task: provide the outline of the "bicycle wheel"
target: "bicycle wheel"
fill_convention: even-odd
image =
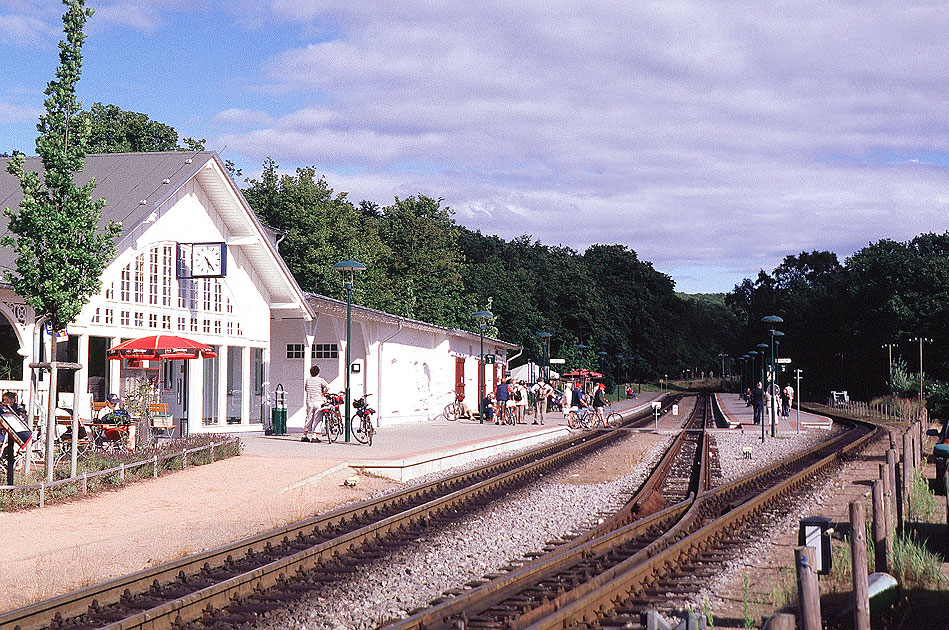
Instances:
[[[514,425],[516,422],[516,418],[515,411],[513,407],[510,406],[505,408],[505,420],[506,424],[510,425]]]
[[[607,417],[607,425],[611,427],[616,427],[621,425],[623,421],[622,415],[616,412],[611,412]]]
[[[566,421],[569,428],[575,429],[579,427],[579,417],[577,413],[573,411],[569,411],[565,416]]]
[[[336,441],[342,431],[342,420],[337,409],[324,414],[324,418],[325,432],[328,442],[332,443]]]
[[[448,421],[456,421],[460,415],[460,405],[455,402],[447,404],[444,410],[443,414]]]
[[[353,435],[359,443],[366,444],[371,442],[371,431],[372,433],[371,421],[364,416],[358,415],[356,424],[353,428]]]

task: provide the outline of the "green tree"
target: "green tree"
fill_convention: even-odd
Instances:
[[[379,223],[379,234],[389,251],[386,268],[394,293],[393,312],[438,325],[471,329],[472,323],[470,315],[475,309],[475,302],[465,295],[463,279],[464,255],[458,243],[459,231],[452,217],[454,211],[441,205],[441,200],[420,195],[396,200],[392,205],[385,207]]]
[[[251,206],[264,223],[287,233],[280,245],[280,251],[297,281],[304,289],[332,297],[342,297],[342,274],[332,269],[333,265],[343,260],[354,259],[366,264],[367,270],[357,276],[353,299],[358,304],[394,312],[393,292],[386,278],[389,250],[379,237],[377,219],[364,213],[349,201],[345,193],[334,193],[323,177],[318,177],[313,167],[298,168],[294,175],[278,175],[278,164],[269,158],[265,161],[260,179],[253,179],[243,192]]]
[[[73,322],[91,295],[99,291],[102,271],[115,254],[114,240],[120,233],[120,225],[111,222],[103,232],[98,227],[104,200],[93,200],[94,179],[77,186],[73,175],[83,170],[89,127],[88,119],[77,115],[81,106],[76,97],[76,86],[81,74],[81,49],[85,36],[83,28],[93,11],[84,7],[84,0],[62,0],[67,9],[63,17],[66,40],[59,43],[60,61],[55,78],[46,88],[45,112],[39,119],[36,149],[43,165],[43,175],[26,170],[24,156],[18,155],[9,160],[7,171],[19,179],[23,194],[18,210],[5,208],[10,235],[4,236],[0,244],[12,248],[16,255],[15,269],[5,272],[5,277],[16,293],[24,298],[40,319],[47,321],[58,331]],[[49,427],[47,446],[47,461],[52,462],[52,426]],[[52,480],[52,466],[47,466],[47,479]],[[53,357],[57,356],[54,336]],[[50,387],[55,386],[55,373]]]
[[[178,149],[178,132],[170,126],[150,119],[146,114],[123,110],[115,105],[96,102],[89,111],[80,114],[82,124],[88,125],[90,130],[87,148],[87,153],[115,153],[173,151]]]

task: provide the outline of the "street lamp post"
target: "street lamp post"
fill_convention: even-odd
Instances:
[[[335,264],[333,268],[343,273],[345,278],[348,271],[348,280],[344,280],[344,287],[346,291],[347,299],[346,351],[345,384],[345,441],[349,442],[351,438],[351,392],[350,383],[351,361],[351,316],[352,294],[355,272],[365,270],[366,266],[356,260],[346,260]]]
[[[718,355],[721,360],[721,374],[720,372],[722,390],[724,393],[725,389],[725,367],[724,369],[725,362],[725,358],[729,356],[729,355],[722,353]]]
[[[761,357],[760,365],[761,371],[761,377],[760,381],[763,385],[763,392],[769,383],[766,377],[765,362],[769,345],[765,343],[760,343],[756,346]],[[762,409],[761,428],[762,433],[761,438],[762,442],[764,442],[766,437],[766,421],[764,417],[764,409]],[[769,415],[770,413],[770,405],[769,407]]]
[[[919,341],[919,378],[920,382],[919,401],[922,402],[924,398],[924,385],[923,362],[923,342],[932,343],[933,339],[922,337],[911,338],[910,341]]]
[[[540,338],[543,349],[543,362],[544,360],[543,371],[545,383],[550,381],[549,355],[550,353],[550,342],[552,335],[551,333],[545,331],[536,333],[536,336]]]
[[[881,344],[881,348],[885,348],[888,349],[888,369],[889,381],[892,385],[893,374],[893,370],[892,353],[893,347],[897,344],[891,343]]]
[[[479,413],[480,424],[484,424],[484,398],[485,394],[484,371],[484,348],[483,344],[486,321],[494,315],[486,310],[481,310],[474,313],[473,316],[478,319],[479,323],[480,339],[480,353],[478,383]]]

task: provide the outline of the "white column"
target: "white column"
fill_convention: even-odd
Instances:
[[[75,374],[76,381],[74,390],[79,392],[79,395],[86,397],[88,391],[89,337],[88,333],[82,333],[78,339],[78,361],[82,366]],[[91,417],[91,405],[80,404],[83,402],[77,399],[74,403],[75,407],[79,412],[79,417],[84,418]]]
[[[223,344],[219,346],[218,357],[218,396],[217,401],[218,405],[218,423],[216,426],[222,427],[227,426],[227,373],[228,353],[229,347]]]
[[[241,380],[241,425],[249,425],[249,414],[251,394],[251,350],[249,346],[245,345],[242,349]]]

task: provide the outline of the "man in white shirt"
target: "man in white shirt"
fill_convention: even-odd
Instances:
[[[544,425],[549,397],[553,394],[553,390],[551,386],[542,379],[539,379],[534,388],[536,412],[534,424]]]
[[[306,409],[306,417],[302,442],[319,442],[316,432],[316,428],[322,420],[321,408],[325,401],[325,396],[328,390],[328,384],[319,374],[319,366],[312,366],[310,370],[310,376],[306,378],[304,386]],[[312,440],[308,437],[310,433],[314,433]]]

